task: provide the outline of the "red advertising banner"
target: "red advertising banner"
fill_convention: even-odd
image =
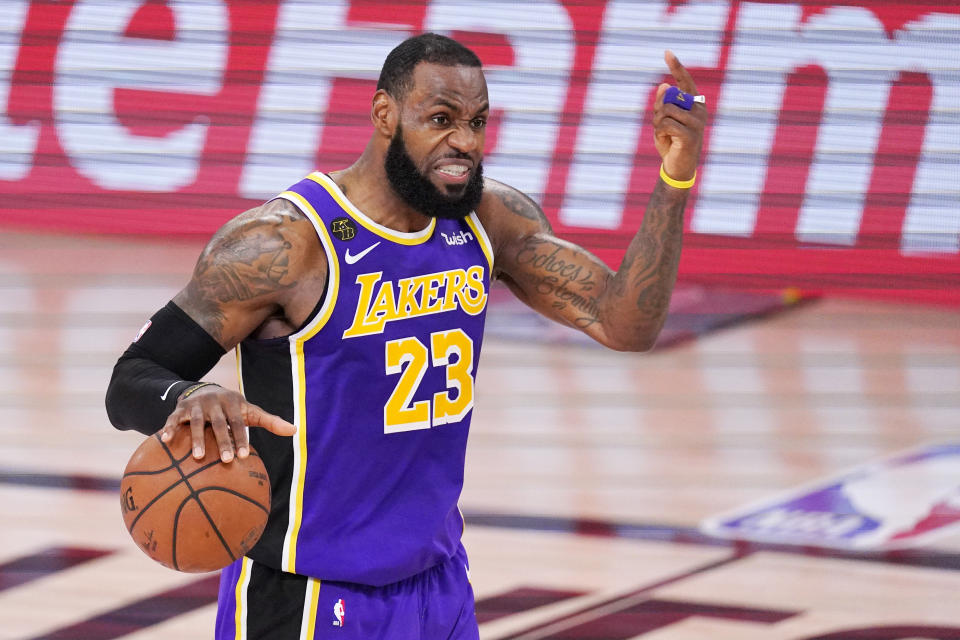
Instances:
[[[369,103],[383,58],[402,39],[424,30],[450,34],[473,48],[484,61],[493,109],[484,173],[522,189],[541,202],[557,231],[615,264],[640,220],[659,166],[649,121],[653,90],[666,73],[662,51],[670,48],[692,70],[712,114],[698,183],[687,211],[687,237],[680,273],[690,281],[769,290],[787,287],[960,305],[960,7],[954,2],[831,1],[755,2],[696,0],[535,0],[519,3],[496,0],[320,1],[4,0],[0,12],[0,225],[7,228],[134,234],[209,234],[230,217],[280,191],[312,170],[346,167],[360,152],[369,136]]]

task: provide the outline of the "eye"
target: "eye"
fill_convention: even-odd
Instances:
[[[480,130],[486,127],[487,122],[485,118],[478,117],[471,120],[471,127],[477,130]]]
[[[431,117],[431,121],[438,125],[443,126],[447,125],[450,121],[447,115],[443,114],[437,114]]]

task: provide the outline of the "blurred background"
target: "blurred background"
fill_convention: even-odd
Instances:
[[[149,563],[123,531],[117,502],[118,475],[142,436],[112,430],[101,402],[112,365],[146,319],[185,284],[204,241],[225,221],[314,171],[350,165],[370,137],[369,104],[384,57],[398,42],[421,31],[444,32],[474,49],[484,62],[492,107],[484,173],[522,189],[542,204],[558,235],[589,248],[615,268],[640,221],[659,168],[650,122],[653,93],[667,72],[662,53],[669,48],[691,70],[711,114],[698,181],[686,210],[685,245],[670,317],[656,349],[648,355],[611,353],[530,313],[501,288],[492,292],[462,505],[483,638],[681,639],[960,638],[960,615],[953,604],[960,575],[960,170],[960,9],[955,2],[863,0],[756,2],[600,0],[498,1],[3,0],[0,4],[0,527],[0,638],[211,638],[217,576],[179,575]],[[235,364],[228,355],[212,378],[235,387]]]

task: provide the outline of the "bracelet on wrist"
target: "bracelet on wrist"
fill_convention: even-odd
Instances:
[[[189,387],[179,396],[179,400],[185,399],[197,391],[204,387],[211,386],[220,386],[216,383],[210,382],[200,382]]]
[[[660,171],[660,178],[667,184],[672,187],[680,189],[689,189],[695,184],[696,178],[696,170],[694,173],[693,177],[688,180],[682,181],[671,178],[665,171],[663,164],[661,164]]]

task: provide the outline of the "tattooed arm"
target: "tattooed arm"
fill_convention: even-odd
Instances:
[[[266,338],[292,333],[304,322],[322,293],[326,276],[326,259],[310,222],[289,202],[278,199],[237,216],[216,233],[199,258],[191,282],[172,300],[228,351],[249,335]]]
[[[108,389],[106,401],[108,414],[116,427],[150,434],[160,430],[162,439],[169,440],[177,428],[189,427],[195,456],[204,456],[204,428],[211,425],[223,462],[250,454],[245,426],[260,426],[278,435],[290,435],[296,430],[292,424],[247,402],[241,394],[215,385],[194,385],[219,359],[221,355],[249,335],[266,338],[290,334],[303,324],[323,293],[327,266],[325,256],[310,222],[289,202],[276,200],[246,212],[226,224],[213,238],[199,258],[191,281],[164,309],[157,313],[140,338],[119,359]]]
[[[494,243],[496,276],[527,304],[548,317],[579,329],[605,345],[618,350],[642,351],[652,347],[664,323],[679,264],[683,226],[683,212],[690,190],[674,188],[659,179],[653,190],[641,226],[628,247],[619,269],[615,272],[583,248],[555,237],[542,211],[534,202],[512,187],[487,179],[484,197],[478,212]],[[699,159],[706,113],[702,105],[696,104],[690,112],[672,104],[663,105],[662,97],[668,85],[658,87],[654,118],[655,142],[667,174],[676,180],[686,180],[693,177]],[[696,88],[690,75],[669,51],[664,57],[680,88],[695,95]]]

